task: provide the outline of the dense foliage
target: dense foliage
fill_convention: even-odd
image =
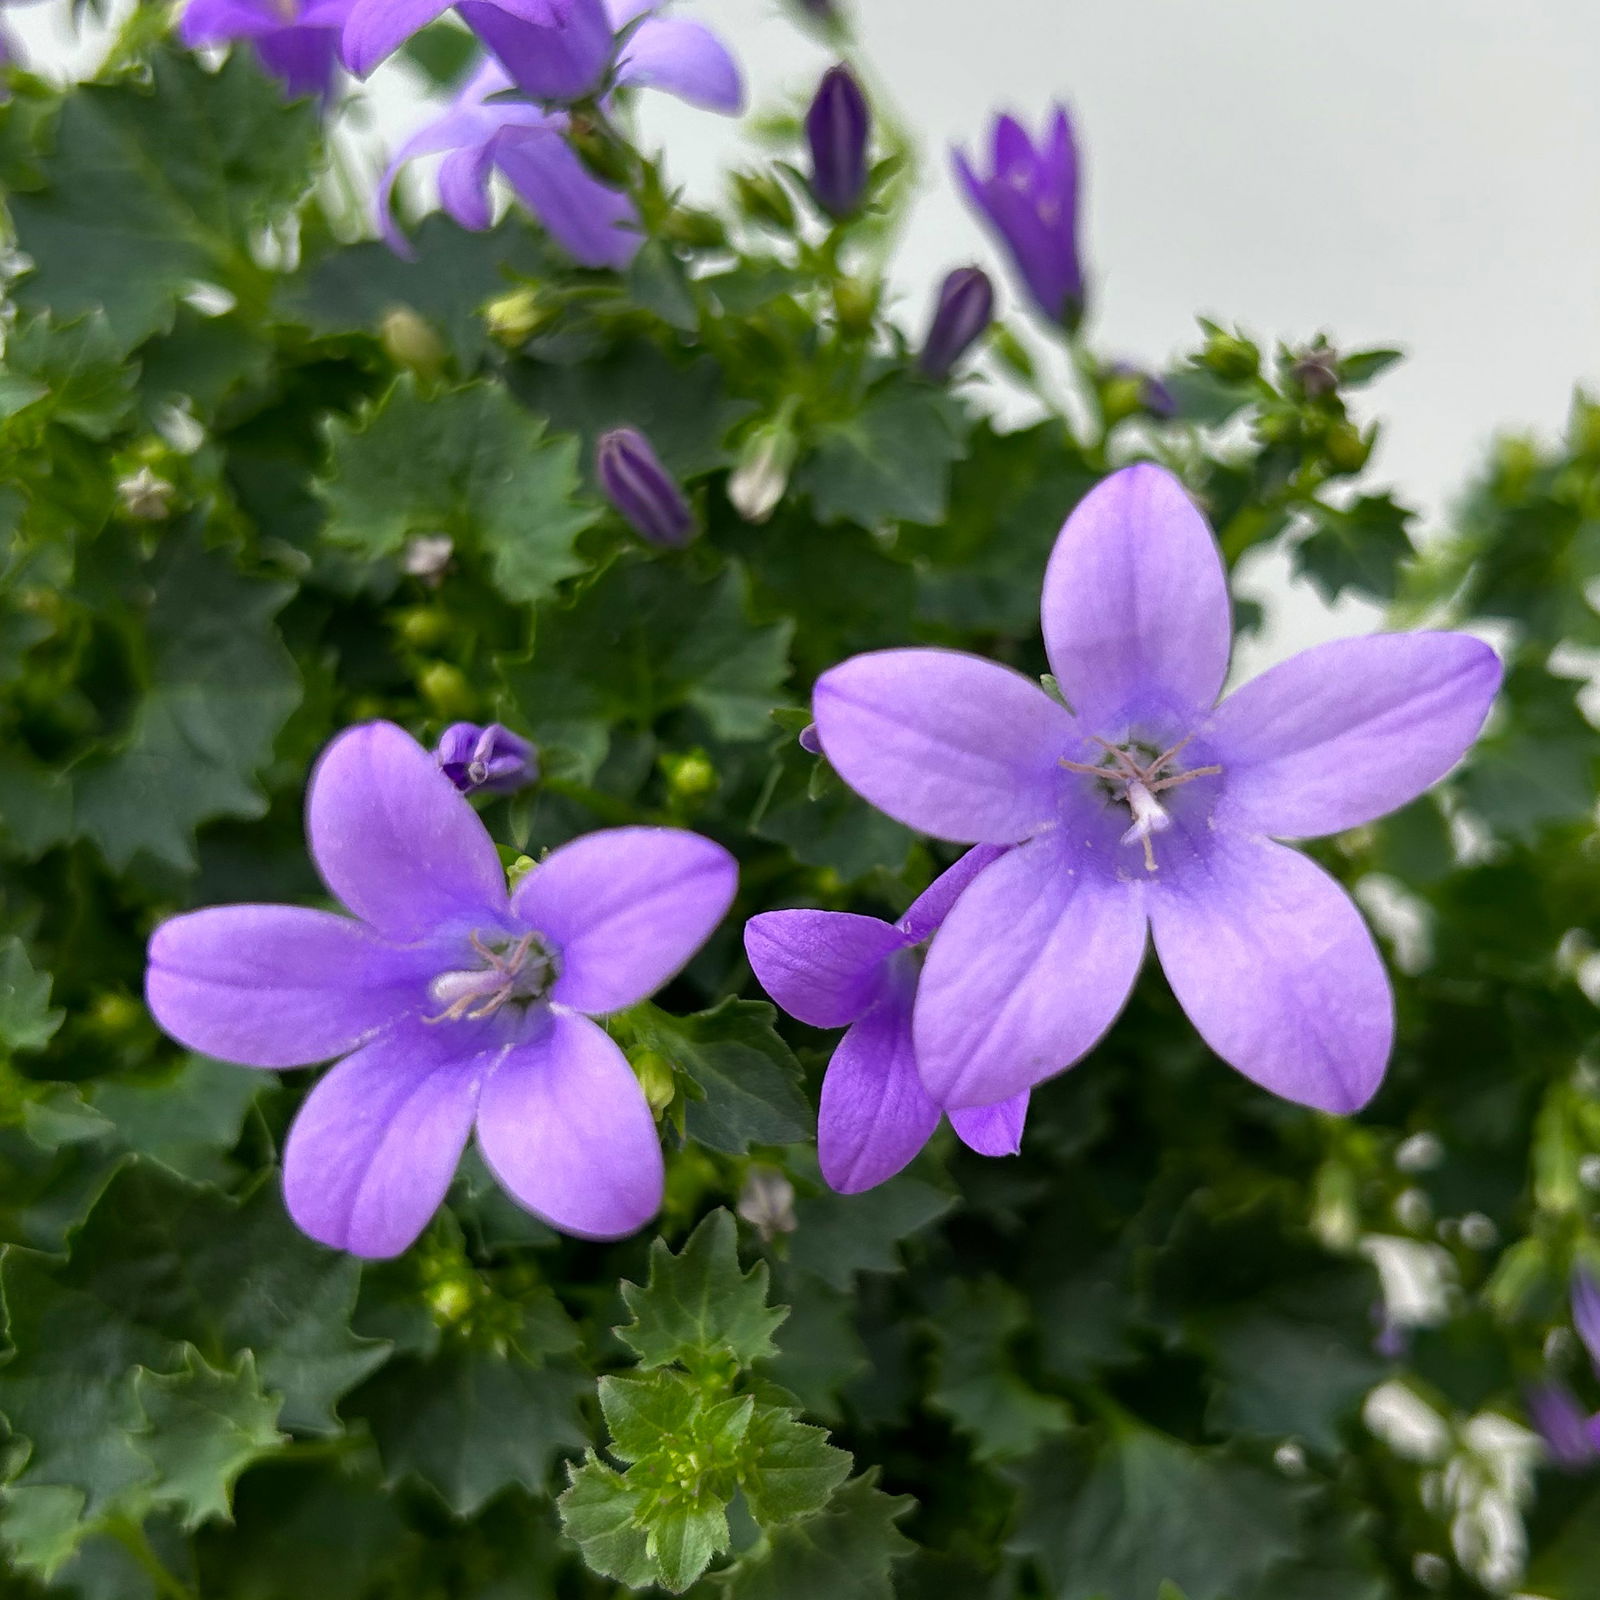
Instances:
[[[996,368],[1037,389],[1047,415],[1016,430],[988,420],[987,387],[921,375],[879,266],[906,170],[898,157],[872,170],[876,205],[825,218],[798,184],[799,124],[782,124],[715,214],[682,205],[657,160],[599,149],[636,195],[648,238],[626,272],[577,269],[517,212],[481,235],[426,217],[411,262],[364,238],[313,102],[290,103],[242,50],[214,70],[166,43],[161,10],[137,11],[97,78],[62,91],[14,70],[0,122],[9,264],[0,417],[0,1207],[6,1596],[576,1597],[650,1586],[742,1600],[1051,1596],[1058,1600],[1379,1600],[1418,1593],[1592,1597],[1600,1568],[1600,1476],[1542,1468],[1522,1393],[1553,1373],[1595,1399],[1567,1312],[1568,1274],[1597,1243],[1595,736],[1577,701],[1600,630],[1600,408],[1580,397],[1559,446],[1506,439],[1438,538],[1418,549],[1405,499],[1362,478],[1374,435],[1362,393],[1391,353],[1257,344],[1215,325],[1159,389],[1075,337],[1070,419],[1004,328]],[[738,935],[748,914],[805,903],[895,917],[954,854],[878,816],[797,740],[814,677],[853,651],[912,642],[952,644],[1043,673],[1036,609],[1042,564],[1065,514],[1111,467],[1147,454],[1174,466],[1209,513],[1230,564],[1286,551],[1298,582],[1386,604],[1393,620],[1486,628],[1510,667],[1489,733],[1451,781],[1382,823],[1311,847],[1378,926],[1399,996],[1398,1049],[1379,1099],[1349,1122],[1279,1102],[1211,1059],[1151,965],[1108,1042],[1037,1093],[1021,1157],[984,1161],[943,1131],[904,1176],[856,1197],[821,1184],[812,1141],[817,1079],[832,1043],[757,999]],[[308,766],[337,729],[378,716],[432,740],[448,722],[498,720],[539,746],[539,784],[483,809],[509,864],[600,825],[670,821],[715,837],[741,860],[739,906],[682,979],[611,1025],[647,1087],[668,1145],[668,1201],[655,1231],[609,1247],[562,1238],[512,1206],[470,1156],[444,1211],[407,1255],[366,1266],[297,1234],[276,1186],[281,1137],[310,1082],[187,1055],[156,1032],[139,995],[146,937],[172,911],[231,899],[321,903],[300,830]],[[684,549],[651,548],[605,503],[592,469],[600,433],[637,427],[686,491],[701,532]],[[414,49],[439,74],[461,65],[448,23]]]

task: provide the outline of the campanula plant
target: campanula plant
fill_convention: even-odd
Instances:
[[[913,59],[868,4],[601,0],[139,5],[78,84],[33,43],[96,9],[66,7],[5,67],[0,101],[0,1581],[6,1600],[1594,1600],[1600,407],[1582,394],[1562,435],[1500,439],[1424,523],[1406,486],[1386,481],[1379,381],[1398,356],[1226,301],[1179,351],[1131,348],[1096,324],[1114,285],[1121,327],[1142,284],[1195,294],[1182,250],[1138,262],[1088,230],[1083,180],[1139,170],[1096,123],[1080,64],[1057,63],[1076,121],[1049,104],[964,111],[955,168],[919,157],[883,84]],[[684,131],[706,110],[737,119],[746,103],[734,44],[759,25],[787,86],[762,92],[759,122],[715,125],[734,150],[724,185]],[[946,240],[905,226],[932,185],[963,232]],[[1294,202],[1317,209],[1334,179],[1307,169]]]

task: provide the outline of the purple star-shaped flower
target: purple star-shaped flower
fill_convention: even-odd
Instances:
[[[819,1158],[824,1178],[839,1193],[856,1193],[880,1184],[904,1168],[934,1133],[942,1112],[924,1087],[916,1059],[912,1022],[922,948],[964,888],[1005,851],[982,845],[969,852],[924,892],[896,924],[856,914],[800,909],[761,913],[746,923],[745,946],[755,974],[770,997],[794,1018],[817,1028],[849,1028],[833,1055],[823,1081],[818,1123]],[[1028,1101],[1026,1090],[997,1105],[952,1111],[951,1122],[964,1142],[984,1155],[1014,1154],[1019,1147]]]
[[[438,176],[440,205],[459,225],[480,232],[493,222],[489,180],[498,168],[521,200],[574,260],[587,267],[625,268],[643,243],[635,208],[630,198],[594,177],[567,142],[568,115],[504,97],[514,86],[499,63],[486,60],[464,85],[443,114],[414,133],[395,153],[377,193],[378,224],[395,253],[408,257],[412,251],[392,216],[392,190],[402,167],[413,158],[445,152]]]
[[[1067,708],[1019,672],[969,655],[937,649],[886,650],[856,657],[826,672],[815,687],[814,717],[825,754],[847,783],[886,813],[923,832],[957,842],[1017,845],[964,890],[931,946],[915,1004],[915,1053],[930,1095],[947,1108],[997,1103],[1073,1064],[1100,1038],[1125,1003],[1143,958],[1147,926],[1174,993],[1212,1050],[1250,1078],[1285,1098],[1341,1114],[1362,1107],[1377,1089],[1392,1045],[1393,999],[1374,941],[1345,890],[1309,859],[1275,841],[1347,830],[1405,804],[1443,776],[1472,744],[1502,678],[1490,647],[1462,633],[1386,634],[1320,645],[1270,670],[1216,705],[1231,651],[1230,607],[1223,563],[1208,526],[1171,473],[1143,464],[1120,471],[1089,494],[1065,524],[1048,565],[1042,600],[1043,639]]]
[[[460,0],[455,9],[521,88],[537,102],[565,106],[600,94],[613,86],[655,87],[708,109],[734,114],[744,107],[744,85],[737,63],[713,32],[693,20],[660,15],[663,0]],[[452,0],[354,0],[343,38],[344,59],[352,72],[364,77],[413,34],[450,9]]]
[[[180,23],[179,37],[189,48],[249,40],[266,70],[281,80],[292,97],[314,96],[326,102],[330,94],[339,57],[340,41],[353,0],[190,0]]]
[[[560,847],[509,891],[496,849],[481,821],[427,752],[396,725],[375,722],[345,731],[321,756],[306,801],[308,841],[325,883],[354,917],[287,905],[223,906],[180,915],[157,928],[150,941],[146,999],[161,1028],[187,1047],[245,1065],[284,1069],[344,1056],[304,1100],[283,1154],[285,1202],[299,1227],[323,1243],[374,1259],[403,1252],[441,1203],[473,1126],[486,1163],[517,1202],[563,1232],[589,1238],[616,1238],[641,1228],[660,1206],[664,1171],[656,1127],[642,1089],[622,1052],[593,1020],[643,1000],[686,963],[726,913],[736,886],[736,864],[723,848],[690,832],[642,827],[601,831]]]
[[[991,176],[981,178],[961,150],[954,153],[957,174],[968,195],[1008,253],[1038,309],[1052,322],[1074,324],[1081,315],[1085,290],[1077,243],[1079,165],[1070,122],[1065,109],[1057,106],[1046,137],[1037,146],[1016,119],[1003,115],[994,126]]]

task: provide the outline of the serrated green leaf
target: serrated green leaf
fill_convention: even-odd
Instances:
[[[692,1370],[723,1363],[744,1367],[775,1353],[771,1336],[788,1312],[767,1305],[769,1273],[761,1261],[745,1273],[739,1266],[736,1225],[728,1211],[719,1208],[703,1220],[676,1256],[659,1237],[651,1246],[649,1286],[622,1283],[623,1300],[635,1320],[615,1330],[649,1369],[678,1362]]]
[[[260,1096],[275,1085],[268,1074],[193,1054],[156,1079],[119,1075],[95,1082],[90,1089],[89,1105],[118,1142],[134,1153],[156,1161],[196,1182],[225,1182],[237,1171],[223,1158],[239,1141],[245,1118]]]
[[[134,1431],[135,1446],[156,1469],[148,1491],[156,1501],[174,1506],[185,1530],[214,1517],[228,1518],[234,1481],[247,1466],[276,1450],[284,1439],[275,1426],[280,1402],[260,1389],[253,1353],[243,1350],[229,1368],[215,1369],[190,1345],[183,1352],[184,1367],[168,1375],[142,1369],[134,1375],[133,1394],[143,1422]]]
[[[955,1200],[916,1178],[902,1175],[860,1195],[842,1196],[829,1191],[803,1198],[796,1205],[797,1228],[790,1242],[789,1263],[795,1270],[813,1273],[835,1289],[848,1289],[857,1271],[892,1272],[900,1270],[898,1243],[925,1227],[949,1210]]]
[[[564,1531],[581,1549],[589,1569],[634,1588],[651,1584],[658,1570],[649,1550],[647,1532],[639,1522],[637,1498],[624,1476],[591,1455],[584,1465],[572,1468],[570,1485],[558,1500]]]
[[[0,1043],[12,1051],[36,1051],[44,1048],[60,1026],[65,1013],[49,1005],[52,982],[51,975],[34,969],[23,941],[15,935],[0,940]]]
[[[370,558],[393,557],[411,534],[448,534],[460,547],[482,549],[499,591],[510,601],[537,601],[584,565],[574,550],[576,538],[598,518],[597,507],[578,500],[577,442],[547,435],[542,422],[494,385],[480,383],[427,395],[408,374],[354,424],[331,423],[329,475],[320,488],[328,509],[327,537]]]
[[[780,1406],[762,1405],[755,1410],[746,1435],[741,1485],[752,1513],[763,1526],[782,1523],[820,1511],[851,1472],[853,1463],[848,1452],[829,1444],[827,1430],[797,1421],[790,1412]]]
[[[730,1600],[813,1600],[822,1595],[831,1600],[893,1600],[892,1565],[916,1548],[894,1525],[914,1506],[910,1497],[891,1497],[876,1487],[876,1473],[865,1474],[842,1487],[821,1514],[774,1527],[764,1542],[718,1578]]]
[[[131,414],[139,369],[127,361],[124,348],[103,314],[94,312],[62,325],[42,316],[23,323],[9,333],[5,345],[5,377],[33,381],[41,387],[39,413],[96,441],[108,439]]]
[[[1400,567],[1415,554],[1408,527],[1413,514],[1388,495],[1360,497],[1346,508],[1318,507],[1311,514],[1312,530],[1294,545],[1294,572],[1309,578],[1325,599],[1336,600],[1349,588],[1385,601],[1395,595]]]
[[[142,851],[183,871],[194,867],[194,829],[218,817],[258,817],[266,808],[254,777],[270,757],[277,734],[301,695],[299,675],[271,620],[290,597],[289,586],[244,579],[224,555],[203,549],[198,527],[169,530],[148,567],[138,575],[138,593],[148,599],[145,617],[150,679],[120,750],[75,769],[77,826],[119,871]]]
[[[577,1401],[591,1389],[588,1375],[568,1363],[534,1364],[513,1353],[452,1345],[433,1360],[392,1360],[352,1403],[366,1417],[377,1442],[389,1483],[410,1476],[430,1485],[457,1517],[474,1516],[496,1495],[514,1485],[536,1496],[544,1493],[555,1461],[564,1453],[579,1450],[586,1436]]]
[[[81,85],[66,97],[48,149],[27,186],[7,197],[19,244],[34,266],[15,291],[20,304],[68,320],[101,308],[123,349],[170,324],[179,298],[195,281],[216,282],[240,297],[258,294],[265,275],[249,254],[255,230],[281,218],[311,183],[318,117],[309,102],[286,106],[278,83],[261,72],[248,51],[234,51],[220,71],[212,72],[174,48],[155,53],[148,83],[126,74],[118,82]]]
[[[695,1451],[700,1457],[700,1471],[713,1471],[713,1463],[729,1464],[739,1453],[739,1445],[750,1425],[754,1402],[749,1395],[714,1401],[677,1372],[645,1377],[608,1376],[601,1379],[599,1389],[601,1408],[611,1435],[610,1450],[624,1462],[638,1462],[665,1451]]]
[[[731,1154],[744,1154],[752,1144],[789,1144],[809,1137],[813,1129],[810,1108],[799,1088],[799,1064],[774,1029],[775,1010],[763,1002],[727,999],[709,1011],[678,1018],[650,1007],[635,1014],[635,1036],[640,1046],[658,1053],[677,1071],[691,1079],[699,1094],[686,1105],[686,1132],[697,1142]]]

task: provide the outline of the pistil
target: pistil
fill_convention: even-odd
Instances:
[[[1190,735],[1146,762],[1136,759],[1132,750],[1095,735],[1093,740],[1105,750],[1110,760],[1093,765],[1060,758],[1059,764],[1065,769],[1091,776],[1108,786],[1113,798],[1127,805],[1134,821],[1121,838],[1121,843],[1141,843],[1147,872],[1157,871],[1152,835],[1170,828],[1171,816],[1156,798],[1158,793],[1204,776],[1221,773],[1221,766],[1210,765],[1178,771],[1169,771],[1170,765],[1194,736]]]
[[[483,966],[445,971],[430,984],[430,997],[445,1009],[425,1019],[429,1023],[485,1019],[512,1001],[531,1002],[545,997],[558,974],[555,955],[535,932],[526,933],[513,943],[496,946],[489,944],[475,931],[469,939]]]

